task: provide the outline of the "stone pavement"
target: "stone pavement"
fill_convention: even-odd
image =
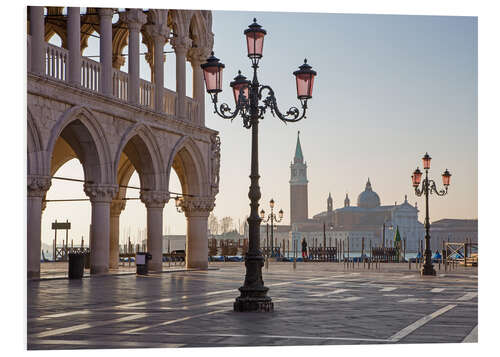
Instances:
[[[136,348],[157,347],[209,347],[242,346],[367,344],[469,342],[477,342],[477,268],[461,268],[445,272],[440,270],[437,277],[420,277],[414,269],[410,271],[407,264],[386,264],[379,270],[345,268],[342,263],[298,263],[295,271],[290,263],[271,263],[268,271],[263,268],[264,280],[275,305],[275,313],[236,313],[232,311],[233,302],[243,281],[244,263],[210,264],[218,270],[161,273],[145,277],[132,275],[110,275],[73,281],[65,279],[28,281],[28,349]]]
[[[68,277],[68,262],[61,262],[41,262],[40,280],[51,279],[63,279]],[[109,275],[134,275],[136,272],[136,268],[135,263],[120,263],[119,268],[117,269],[110,269]],[[163,271],[165,272],[182,270],[186,270],[184,262],[163,262]],[[84,277],[90,277],[90,269],[84,269]]]

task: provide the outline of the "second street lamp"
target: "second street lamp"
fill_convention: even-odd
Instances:
[[[263,55],[264,38],[267,33],[254,19],[253,23],[243,32],[246,37],[248,56],[251,60],[253,71],[252,81],[248,81],[240,72],[231,84],[236,103],[234,111],[225,103],[218,105],[218,95],[222,90],[222,74],[224,65],[212,54],[201,67],[203,69],[207,92],[211,95],[214,106],[214,112],[223,118],[232,120],[240,115],[245,128],[252,130],[252,142],[251,165],[249,197],[251,210],[247,220],[249,225],[249,246],[245,258],[246,274],[244,284],[239,289],[241,294],[234,303],[234,311],[273,311],[274,307],[272,300],[267,294],[268,288],[264,286],[262,275],[262,267],[264,263],[264,258],[260,249],[260,220],[258,208],[261,195],[259,184],[258,153],[258,128],[259,120],[264,118],[265,112],[269,109],[272,115],[277,117],[284,122],[296,122],[304,118],[307,110],[307,101],[312,98],[313,81],[317,73],[308,65],[306,59],[300,69],[294,72],[297,84],[297,96],[301,103],[302,114],[297,107],[292,107],[284,114],[279,110],[273,89],[269,86],[260,84],[257,77],[258,64]]]
[[[268,216],[266,220],[265,217],[265,211],[262,209],[260,212],[260,216],[263,223],[271,222],[271,257],[273,256],[274,248],[274,222],[278,222],[277,223],[281,222],[284,213],[282,209],[278,212],[278,216],[277,217],[273,210],[275,203],[273,199],[271,199],[269,205],[270,203],[271,212]]]
[[[451,175],[447,168],[442,175],[443,184],[446,188],[443,190],[438,190],[434,180],[429,179],[428,174],[430,167],[431,158],[427,152],[422,159],[423,161],[423,166],[425,170],[425,178],[422,182],[422,187],[419,188],[421,182],[422,174],[418,167],[413,173],[411,177],[413,187],[415,188],[415,192],[418,197],[425,195],[426,211],[425,221],[424,225],[426,230],[425,241],[424,264],[421,271],[421,275],[428,275],[435,276],[436,272],[432,263],[432,253],[430,245],[430,230],[429,207],[429,194],[435,193],[439,196],[443,196],[447,194],[451,176]]]

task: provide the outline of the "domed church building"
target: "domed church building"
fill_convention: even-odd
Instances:
[[[339,208],[334,210],[331,204],[331,194],[327,200],[327,211],[322,212],[313,216],[313,219],[324,223],[334,231],[345,231],[356,232],[354,231],[370,232],[375,245],[383,245],[383,231],[385,226],[385,245],[389,247],[393,239],[394,231],[398,226],[402,237],[406,242],[406,250],[412,252],[418,249],[419,242],[424,236],[424,229],[423,224],[418,221],[418,210],[417,205],[413,206],[409,204],[406,195],[402,204],[382,205],[379,195],[374,190],[368,177],[365,188],[358,196],[357,201],[357,206],[351,206],[349,198],[347,194],[344,200],[344,207]]]

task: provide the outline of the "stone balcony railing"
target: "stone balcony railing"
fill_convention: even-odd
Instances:
[[[55,80],[68,83],[69,73],[69,54],[68,50],[48,43],[46,43],[45,52],[46,61],[45,70],[45,76]],[[81,89],[99,93],[100,89],[101,64],[87,57],[82,56],[81,67],[81,78],[80,85]],[[113,68],[112,73],[112,96],[124,102],[128,102],[128,92],[129,78],[128,73]],[[156,88],[154,83],[141,79],[139,80],[139,106],[154,110],[155,107],[154,102]],[[163,114],[171,115],[175,116],[177,105],[177,92],[163,88]],[[190,97],[185,97],[186,108],[185,113],[185,118],[181,118],[193,123],[201,123],[198,103]],[[28,72],[31,68],[31,37],[29,34],[27,40],[28,52]]]

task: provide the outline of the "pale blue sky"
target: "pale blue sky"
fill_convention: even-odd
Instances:
[[[224,76],[225,88],[220,98],[234,105],[229,83],[240,68],[249,77],[250,72],[243,32],[254,16],[267,31],[259,76],[260,82],[273,86],[282,111],[297,103],[293,73],[306,57],[318,73],[307,119],[298,123],[285,125],[269,114],[260,124],[260,165],[262,201],[266,210],[271,196],[285,210],[285,224],[289,218],[289,166],[294,154],[297,130],[301,131],[302,148],[308,165],[309,191],[309,216],[325,209],[328,192],[332,193],[335,208],[341,207],[347,191],[353,205],[369,177],[383,204],[401,203],[406,193],[412,205],[416,200],[423,209],[423,199],[416,198],[410,183],[410,176],[426,150],[433,157],[431,173],[441,186],[441,174],[447,167],[453,175],[448,197],[431,199],[431,221],[446,218],[477,218],[477,19],[473,17],[430,16],[321,14],[213,11],[214,51],[226,66]],[[248,196],[250,161],[250,131],[243,128],[240,120],[226,121],[214,115],[208,94],[206,100],[206,125],[220,131],[222,144],[221,187],[214,212],[219,218],[228,215],[241,220],[249,213]],[[49,205],[43,215],[43,241],[52,241],[50,221],[68,219],[74,223],[73,238],[87,237],[90,220],[90,203],[75,203],[64,205]],[[146,225],[146,208],[139,202],[129,202],[121,218],[122,231],[130,229],[133,236]],[[47,198],[84,197],[79,184],[54,182]],[[185,219],[169,204],[165,211],[164,229],[174,233],[185,233]],[[167,87],[175,89],[175,57],[168,53],[165,77]],[[82,171],[78,164],[68,163],[58,174],[81,178]],[[98,39],[92,39],[86,54],[98,54]],[[149,69],[142,58],[141,76],[149,80]],[[187,65],[187,94],[191,95],[191,68]],[[179,190],[178,180],[174,179],[173,191]]]

